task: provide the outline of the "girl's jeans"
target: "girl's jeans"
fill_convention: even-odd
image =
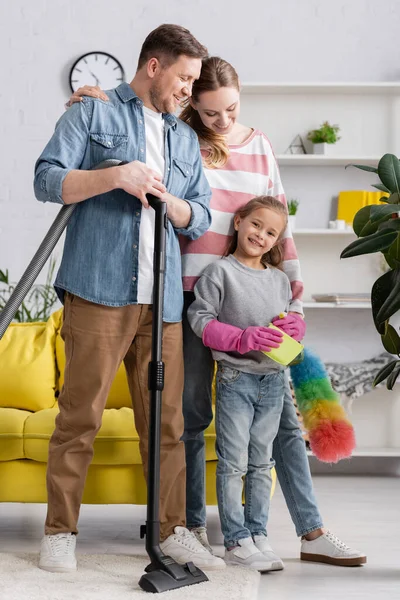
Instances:
[[[185,375],[183,405],[185,431],[183,437],[185,445],[187,472],[186,499],[186,511],[187,527],[192,528],[206,525],[205,484],[205,455],[204,432],[210,424],[213,418],[211,393],[214,365],[210,349],[204,346],[201,339],[194,334],[186,318],[187,308],[195,298],[192,292],[185,292],[185,305],[183,317],[183,328]],[[288,382],[286,377],[282,412],[278,432],[274,442],[272,454],[281,488],[298,536],[302,536],[323,526],[321,517],[316,503],[305,445],[299,425]]]
[[[217,373],[216,428],[216,452],[218,457],[217,474],[217,489],[218,505],[222,531],[226,547],[234,546],[239,540],[256,535],[267,535],[266,531],[271,485],[271,470],[274,465],[272,457],[272,445],[278,430],[283,404],[285,381],[284,371],[262,375],[245,373],[219,363]],[[242,504],[243,478],[245,483],[245,505],[243,510]]]

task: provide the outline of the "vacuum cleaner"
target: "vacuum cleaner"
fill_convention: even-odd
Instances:
[[[207,576],[191,562],[181,565],[175,562],[170,556],[164,555],[159,546],[160,527],[159,516],[160,472],[160,457],[162,394],[164,383],[164,364],[162,360],[163,297],[164,287],[166,235],[168,226],[167,205],[155,196],[148,194],[147,199],[150,205],[155,211],[154,263],[153,317],[152,332],[152,352],[148,375],[148,388],[150,392],[150,413],[148,451],[147,511],[146,524],[141,526],[140,535],[146,538],[146,550],[151,562],[145,569],[146,573],[139,580],[140,587],[147,592],[158,593],[208,581]],[[0,314],[0,341],[21,304],[43,267],[57,243],[73,213],[76,203],[62,207],[20,280]],[[93,169],[101,169],[124,164],[118,160],[110,159],[100,163]]]

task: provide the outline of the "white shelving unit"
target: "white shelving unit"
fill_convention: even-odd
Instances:
[[[271,83],[247,83],[242,86],[241,121],[263,131],[270,140],[278,162],[287,198],[296,198],[300,201],[297,228],[293,233],[301,263],[306,299],[317,293],[362,293],[370,291],[373,283],[382,273],[376,256],[371,255],[344,260],[340,260],[340,252],[356,237],[352,230],[326,230],[328,222],[336,218],[335,200],[340,190],[367,189],[378,180],[375,175],[345,166],[356,164],[376,166],[381,156],[388,152],[400,156],[400,82],[352,83],[341,82],[327,83]],[[304,304],[308,327],[305,343],[312,348],[327,362],[351,362],[369,358],[384,351],[373,323],[370,303],[337,304],[328,302],[320,303],[309,300]],[[396,425],[400,422],[400,385],[391,393],[382,386],[353,402],[350,417],[355,428],[358,446],[353,456],[369,458],[400,458],[400,431]],[[307,133],[327,120],[340,126],[341,140],[330,148],[329,156],[312,155],[312,145],[307,140]],[[286,153],[297,134],[301,136],[307,152],[303,155]]]
[[[360,164],[370,166],[377,167],[380,157],[364,156],[354,157],[356,156],[331,156],[308,154],[281,154],[276,156],[279,166],[318,166],[322,167],[331,166],[344,166],[355,164]]]

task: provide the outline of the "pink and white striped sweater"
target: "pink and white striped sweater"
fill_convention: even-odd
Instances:
[[[212,215],[212,222],[209,230],[197,240],[190,240],[186,237],[181,237],[182,268],[183,274],[183,287],[185,291],[192,291],[196,282],[204,268],[224,255],[233,233],[233,215],[239,208],[257,195],[270,195],[276,197],[286,205],[286,200],[277,165],[269,140],[260,130],[254,130],[250,137],[242,144],[229,146],[230,153],[227,163],[220,169],[204,169],[212,191],[210,206]],[[283,269],[290,281],[292,292],[291,311],[302,312],[302,302],[303,286],[297,253],[292,235],[288,226],[284,236]]]

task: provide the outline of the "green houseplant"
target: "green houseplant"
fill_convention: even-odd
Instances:
[[[392,389],[400,373],[400,338],[398,332],[390,323],[390,319],[400,308],[400,161],[394,154],[385,154],[380,160],[377,168],[363,165],[349,165],[365,171],[376,173],[381,182],[372,186],[391,195],[380,198],[381,205],[371,205],[361,208],[356,214],[353,221],[353,227],[358,239],[347,246],[341,253],[341,258],[345,258],[372,253],[381,252],[388,267],[387,271],[374,282],[371,293],[372,310],[375,327],[380,335],[384,348],[390,353],[398,357],[381,369],[374,381],[374,386],[387,379],[386,383],[387,389]]]
[[[47,321],[50,316],[54,306],[57,301],[57,296],[52,284],[53,275],[56,263],[56,259],[50,258],[49,266],[45,284],[40,284],[34,285],[24,301],[23,301],[16,314],[14,320],[16,322],[24,322]],[[0,270],[0,311],[3,309],[8,300],[15,288],[15,284],[10,282],[8,270],[4,271]]]
[[[325,154],[327,150],[327,144],[334,144],[341,138],[338,135],[340,129],[338,125],[332,125],[327,121],[322,123],[319,129],[315,129],[310,131],[307,136],[307,139],[313,143],[313,150],[315,154]]]
[[[296,216],[299,204],[299,201],[296,199],[290,199],[287,204],[288,212],[288,216],[289,214],[288,220],[290,227],[290,228],[293,232],[295,229],[296,220]]]

